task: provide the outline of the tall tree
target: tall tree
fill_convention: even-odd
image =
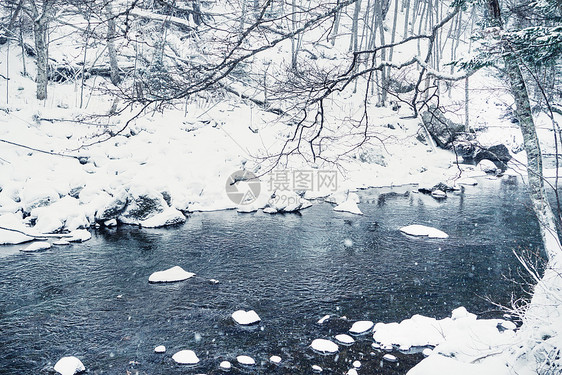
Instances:
[[[539,221],[541,234],[546,252],[551,261],[561,260],[562,249],[558,235],[556,219],[548,200],[545,190],[543,172],[543,162],[541,150],[531,109],[530,101],[526,83],[521,68],[518,53],[505,53],[503,58],[504,68],[510,84],[510,90],[515,102],[517,116],[524,143],[524,148],[527,155],[527,168],[529,189],[534,211]],[[487,16],[491,26],[502,29],[504,25],[501,12],[501,8],[498,0],[487,0]]]

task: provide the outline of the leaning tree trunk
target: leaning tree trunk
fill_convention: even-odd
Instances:
[[[531,110],[531,106],[525,81],[516,57],[512,55],[506,55],[504,59],[505,69],[509,80],[511,92],[514,98],[519,125],[523,138],[523,142],[527,157],[527,166],[529,190],[534,212],[539,222],[540,231],[546,253],[551,262],[557,262],[562,254],[562,250],[557,231],[555,216],[550,205],[545,191],[541,150]],[[492,24],[499,27],[503,26],[501,18],[500,6],[498,0],[488,0],[488,16]]]

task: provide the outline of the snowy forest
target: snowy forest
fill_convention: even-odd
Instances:
[[[555,0],[4,0],[0,1],[0,342],[0,373],[13,374],[221,374],[491,374],[562,374],[562,324],[562,205],[559,194],[562,105],[562,2]]]

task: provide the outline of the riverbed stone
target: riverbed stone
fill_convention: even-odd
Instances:
[[[333,354],[339,351],[339,349],[338,345],[331,341],[326,339],[315,339],[311,344],[312,349],[323,354]]]
[[[349,330],[350,333],[353,334],[357,335],[365,333],[372,330],[374,323],[371,321],[356,321]]]
[[[238,310],[231,314],[233,319],[237,324],[244,325],[251,325],[259,323],[261,319],[257,313],[253,310],[246,311],[244,310]]]
[[[190,350],[181,350],[173,355],[172,358],[175,362],[179,364],[190,365],[194,365],[198,363],[200,361],[194,351]]]
[[[184,269],[179,266],[175,266],[168,269],[162,271],[158,271],[151,274],[149,278],[149,283],[156,283],[175,282],[182,281],[190,278],[196,275],[190,272],[185,271]]]
[[[73,356],[70,356],[61,358],[55,365],[53,370],[62,375],[71,375],[78,374],[85,371],[85,367],[81,361],[77,358]]]

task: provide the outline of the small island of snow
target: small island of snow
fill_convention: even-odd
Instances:
[[[339,348],[338,345],[331,341],[326,339],[314,339],[310,346],[316,351],[325,354],[332,354],[338,352]]]
[[[188,272],[184,270],[178,266],[173,267],[163,271],[154,272],[154,273],[150,275],[149,280],[150,283],[156,283],[173,282],[182,281],[191,278],[196,274]]]
[[[85,368],[81,361],[78,358],[71,356],[67,357],[63,357],[55,364],[54,369],[56,372],[62,375],[72,375],[80,373],[85,371]]]
[[[238,324],[243,325],[250,325],[259,323],[261,320],[257,313],[253,310],[246,311],[242,310],[239,310],[232,313],[232,317],[234,321]]]
[[[415,225],[410,225],[400,228],[400,231],[408,235],[425,237],[434,238],[448,238],[449,235],[442,231],[435,228],[430,227],[422,225],[414,224]]]

